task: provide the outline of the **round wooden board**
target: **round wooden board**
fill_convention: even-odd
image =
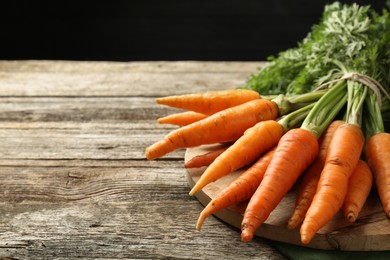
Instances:
[[[289,230],[286,226],[293,209],[297,192],[294,187],[284,198],[264,223],[257,231],[255,235],[261,237],[277,241],[319,249],[351,251],[375,251],[390,250],[390,219],[386,217],[376,192],[372,192],[359,216],[358,220],[352,224],[348,222],[340,212],[324,227],[318,232],[310,244],[305,245],[300,242],[299,227],[295,230]],[[205,206],[213,198],[243,171],[236,171],[208,185],[194,195]],[[239,229],[241,227],[242,214],[245,208],[245,203],[218,211],[215,215],[219,219]],[[185,162],[196,156],[216,148],[219,145],[205,145],[203,146],[187,149],[185,156]],[[199,168],[187,169],[187,178],[190,186],[193,187],[206,167]],[[240,235],[239,230],[237,235]]]

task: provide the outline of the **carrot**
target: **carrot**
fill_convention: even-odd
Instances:
[[[172,114],[161,118],[157,119],[157,123],[164,124],[171,124],[181,126],[185,126],[192,123],[203,119],[207,117],[208,116],[204,114],[191,111],[184,111],[186,112],[181,112]]]
[[[242,167],[251,163],[264,153],[277,144],[277,143],[283,134],[283,127],[277,122],[273,120],[259,122],[259,123],[245,131],[244,135],[235,142],[212,163],[208,167],[193,187],[189,194],[191,196],[208,184]]]
[[[356,166],[359,160],[362,150],[364,142],[364,138],[363,133],[360,127],[354,124],[344,123],[337,128],[329,145],[325,165],[320,177],[315,195],[306,215],[300,230],[302,244],[308,244],[319,229],[325,225],[341,208],[348,188],[348,180]]]
[[[355,222],[369,194],[372,187],[373,181],[373,177],[370,169],[366,162],[360,159],[352,174],[348,181],[348,187],[346,195],[344,200],[343,207],[343,212],[345,217],[351,222]]]
[[[259,93],[255,91],[251,90],[243,89],[228,89],[230,90],[212,91],[202,93],[198,93],[158,98],[156,99],[156,103],[165,105],[182,109],[189,110],[200,113],[210,115],[215,113],[226,109],[232,107],[245,103],[249,101],[259,99],[260,97]]]
[[[190,160],[185,163],[184,167],[187,168],[197,168],[205,166],[209,166],[215,159],[227,149],[228,149],[229,145],[225,145],[204,154],[199,155],[194,157]]]
[[[272,149],[262,156],[250,167],[241,174],[231,183],[225,188],[214,198],[207,205],[200,214],[196,226],[197,230],[200,230],[203,223],[207,217],[213,214],[221,209],[226,208],[232,205],[246,200],[250,198],[253,194],[259,185],[262,180],[264,174],[273,155],[275,149]]]
[[[248,204],[244,214],[241,226],[241,237],[243,242],[249,242],[253,237],[254,233],[259,226],[267,219],[271,212],[278,204],[286,193],[290,190],[300,175],[314,160],[318,153],[318,141],[316,136],[311,132],[302,128],[297,128],[289,131],[281,138],[277,146],[271,161],[265,173],[261,183],[251,198]]]
[[[303,177],[295,203],[295,208],[291,217],[288,222],[288,228],[292,229],[296,228],[299,224],[301,224],[315,194],[319,178],[325,162],[327,150],[332,137],[337,127],[344,123],[344,122],[340,120],[336,120],[331,123],[325,131],[319,140],[319,151],[318,155],[315,160],[304,173]]]
[[[219,112],[201,120],[175,130],[170,133],[162,140],[148,147],[145,152],[147,159],[151,160],[162,156],[179,148],[184,148],[198,146],[203,144],[207,144],[237,140],[246,130],[261,121],[276,119],[278,115],[278,107],[274,102],[263,99],[257,99],[245,103]]]
[[[382,132],[374,135],[369,138],[365,149],[365,153],[367,160],[367,162],[370,167],[372,171],[381,202],[383,206],[384,210],[388,217],[390,217],[390,134]]]

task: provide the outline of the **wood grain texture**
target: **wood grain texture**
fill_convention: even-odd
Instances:
[[[188,196],[189,188],[183,166],[185,150],[179,150],[156,161],[147,161],[143,154],[145,147],[164,136],[173,126],[157,125],[154,120],[175,110],[157,106],[154,102],[154,97],[163,95],[229,88],[244,81],[262,63],[161,62],[141,63],[36,61],[0,61],[0,258],[29,259],[95,259],[99,258],[118,259],[236,259],[284,259],[281,255],[260,238],[248,244],[243,244],[237,236],[237,230],[212,217],[206,225],[208,232],[200,233],[195,230],[196,219],[203,206],[195,199]]]
[[[115,62],[83,62],[61,61],[0,61],[0,90],[1,96],[64,96],[78,97],[99,96],[120,96],[151,97],[205,91],[212,89],[224,89],[242,84],[249,75],[261,67],[265,63],[246,62],[200,62],[194,61],[162,62],[131,62],[127,63]]]

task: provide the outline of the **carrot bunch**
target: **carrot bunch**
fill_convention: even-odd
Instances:
[[[301,180],[294,208],[286,225],[290,229],[299,229],[302,244],[309,244],[318,232],[339,213],[343,213],[347,221],[354,222],[359,220],[359,215],[373,187],[377,189],[385,214],[390,218],[390,134],[385,131],[384,119],[390,110],[388,88],[381,86],[388,82],[381,77],[390,70],[390,59],[378,55],[378,48],[389,45],[390,34],[380,34],[383,39],[358,45],[352,43],[351,48],[368,45],[369,49],[347,49],[355,54],[341,53],[333,54],[332,42],[345,38],[332,37],[317,39],[307,39],[300,49],[285,53],[291,59],[292,55],[306,55],[311,58],[318,54],[328,59],[310,69],[314,62],[310,61],[294,64],[276,59],[255,77],[250,78],[251,84],[257,78],[272,80],[271,75],[280,77],[289,69],[283,66],[294,66],[294,75],[288,86],[279,88],[283,91],[317,77],[319,87],[299,94],[285,93],[274,94],[275,90],[259,94],[258,89],[233,89],[158,98],[156,103],[184,110],[158,119],[157,123],[172,124],[179,126],[160,140],[146,148],[145,155],[148,160],[157,159],[175,150],[211,144],[221,144],[218,149],[198,156],[185,163],[186,168],[205,167],[204,171],[188,195],[195,195],[208,185],[240,169],[246,170],[209,202],[200,214],[196,226],[199,231],[207,217],[222,209],[245,201],[246,207],[242,215],[241,240],[248,243],[288,192]],[[358,30],[368,33],[358,39],[364,39],[388,28],[383,25],[370,27],[360,19],[362,23]],[[341,17],[348,19],[356,15],[368,16],[366,9],[344,8]],[[336,4],[328,8],[326,14],[332,19],[337,16],[329,14],[340,7]],[[304,44],[314,40],[324,45]],[[383,17],[390,24],[390,14]],[[278,84],[284,83],[284,78],[278,78]],[[319,31],[311,37],[317,37],[323,33]],[[315,30],[322,30],[327,27],[318,26]],[[353,22],[349,29],[358,24]]]
[[[303,180],[298,194],[295,208],[287,225],[291,230],[301,225],[301,235],[302,243],[309,243],[317,231],[325,226],[342,208],[347,219],[352,222],[356,220],[370,192],[373,182],[372,170],[376,173],[377,185],[379,189],[384,181],[378,181],[386,178],[388,166],[384,166],[390,159],[377,160],[371,159],[381,157],[379,153],[390,154],[380,146],[374,144],[376,139],[371,137],[367,147],[368,164],[362,160],[365,140],[359,117],[367,91],[356,90],[360,96],[350,89],[362,88],[344,80],[334,84],[310,103],[280,117],[280,102],[259,97],[214,112],[219,103],[211,106],[206,102],[210,93],[175,96],[176,102],[187,103],[191,108],[191,102],[206,104],[204,108],[197,108],[207,116],[172,131],[162,140],[157,142],[146,149],[146,158],[155,159],[179,148],[186,148],[208,144],[228,143],[220,145],[218,149],[196,157],[186,163],[185,168],[200,167],[207,167],[189,194],[192,196],[211,183],[243,167],[248,167],[242,174],[213,199],[200,215],[196,226],[199,231],[207,217],[222,209],[244,201],[248,202],[242,220],[242,240],[247,243],[301,176]],[[337,119],[343,109],[347,110],[343,120]],[[213,107],[212,112],[208,113],[205,107]],[[246,93],[239,89],[240,96]],[[387,213],[389,205],[384,203]],[[190,116],[190,111],[184,111]],[[214,96],[219,92],[212,92]],[[235,93],[236,89],[229,92]],[[170,106],[176,105],[171,102]]]

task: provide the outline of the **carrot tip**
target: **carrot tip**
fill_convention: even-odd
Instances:
[[[242,241],[246,243],[251,241],[253,237],[253,233],[252,231],[247,229],[243,229],[241,235],[241,237]]]
[[[203,219],[201,222],[199,219],[196,225],[196,229],[197,231],[201,231],[202,223],[203,225]]]
[[[152,160],[152,157],[150,152],[149,149],[146,149],[145,152],[145,156],[148,160]]]
[[[354,212],[349,212],[347,215],[347,217],[348,221],[352,223],[356,221],[356,214],[355,216]]]
[[[301,234],[301,242],[304,244],[309,244],[312,238],[313,237],[308,234],[309,233],[304,232],[302,233]]]
[[[298,222],[295,220],[290,219],[288,222],[287,226],[289,230],[290,229],[291,230],[296,228],[298,226]]]
[[[189,196],[193,196],[197,191],[196,189],[195,191],[195,187],[189,192]]]
[[[196,228],[199,232],[201,229],[202,225],[204,222],[207,216],[207,215],[204,214],[205,211],[204,209],[200,214],[197,221],[196,226]],[[204,208],[206,209],[208,207]]]
[[[200,182],[197,182],[192,188],[190,192],[189,193],[190,196],[192,196],[197,192],[203,188],[203,186],[198,183]]]

